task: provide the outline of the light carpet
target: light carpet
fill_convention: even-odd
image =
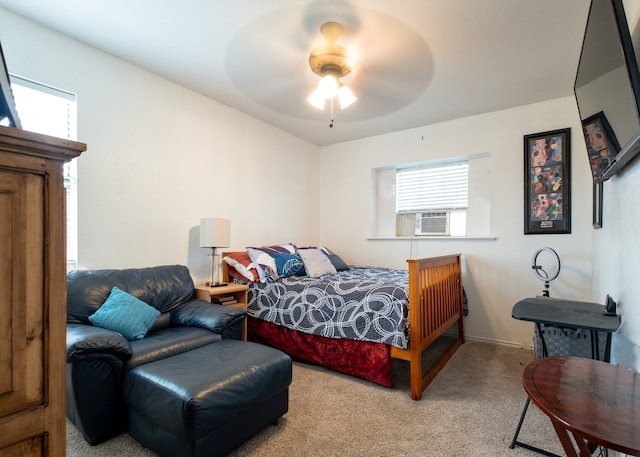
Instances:
[[[290,388],[289,412],[279,420],[278,425],[268,427],[229,455],[233,457],[248,456],[344,457],[431,456],[453,456],[530,457],[538,455],[522,448],[508,449],[526,398],[521,382],[522,369],[532,360],[531,351],[487,343],[467,342],[458,351],[426,390],[421,401],[410,400],[408,363],[394,360],[394,381],[397,387],[390,389],[318,367],[296,362],[293,367],[293,381]],[[126,433],[98,446],[89,446],[74,426],[67,421],[67,457],[115,456],[148,457],[156,455],[136,442]],[[532,404],[518,440],[562,455],[562,450],[547,418]]]

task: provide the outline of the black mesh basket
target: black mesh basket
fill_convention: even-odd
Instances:
[[[575,329],[553,326],[545,324],[539,324],[543,334],[545,343],[547,348],[548,356],[572,356],[588,358],[592,358],[592,354],[591,331],[582,329]],[[534,358],[540,358],[543,356],[543,348],[538,329],[538,325],[536,325],[533,339],[534,347]],[[598,332],[599,359],[604,361],[607,335],[607,332]]]

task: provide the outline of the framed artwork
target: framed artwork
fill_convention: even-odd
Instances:
[[[566,234],[571,233],[570,176],[570,128],[527,135],[524,138],[524,183],[524,234]]]
[[[6,125],[12,127],[22,128],[20,120],[17,112],[13,95],[10,84],[9,76],[1,46],[0,43],[0,125]]]
[[[617,154],[620,150],[619,144],[615,135],[604,113],[601,111],[582,121],[583,132],[585,139],[591,169],[594,181],[598,180],[603,175],[604,171],[612,165]]]
[[[600,179],[605,171],[614,163],[615,157],[620,150],[618,141],[603,111],[600,111],[582,121],[583,132],[585,139],[589,161],[594,181],[593,188],[593,228],[598,229],[602,228],[603,211],[602,207],[603,201],[603,185]]]

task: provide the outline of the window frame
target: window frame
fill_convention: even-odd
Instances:
[[[77,141],[77,94],[10,73],[9,75],[14,97],[23,128],[30,131]],[[66,220],[67,272],[78,267],[77,202],[77,159],[73,159],[64,163],[63,174],[64,185],[66,192]],[[28,111],[31,107],[24,103],[26,99],[22,98],[20,90],[16,85],[38,93],[56,97],[60,100],[66,100],[66,120],[59,123],[51,123],[41,118],[30,117],[36,111]],[[55,125],[65,125],[66,128],[50,128]],[[43,110],[38,110],[39,116]]]
[[[370,234],[368,239],[404,239],[409,238],[432,239],[449,239],[464,238],[495,239],[490,230],[491,222],[491,193],[493,189],[491,174],[491,155],[488,151],[479,153],[412,162],[400,163],[372,168],[371,173]],[[397,170],[423,166],[436,166],[464,161],[468,161],[468,204],[466,212],[466,234],[440,235],[415,235],[415,217],[401,233],[398,228],[398,215],[396,211],[395,192],[395,178]]]

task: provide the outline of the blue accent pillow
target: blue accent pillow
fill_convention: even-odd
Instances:
[[[298,276],[304,276],[306,273],[302,259],[296,254],[279,253],[274,255],[275,262],[279,277]]]
[[[346,271],[350,269],[348,265],[337,255],[332,253],[329,257],[329,258],[332,264],[333,264],[337,271]]]
[[[264,283],[277,280],[279,276],[275,262],[274,255],[280,253],[295,253],[295,247],[290,244],[285,244],[283,245],[276,245],[256,247],[246,247],[247,251],[251,260],[257,267],[258,272],[260,276],[260,282]]]
[[[113,287],[109,296],[101,306],[88,319],[96,326],[117,332],[121,334],[129,340],[140,339],[144,337],[155,321],[160,314],[158,310],[128,293],[121,290],[117,287]]]

